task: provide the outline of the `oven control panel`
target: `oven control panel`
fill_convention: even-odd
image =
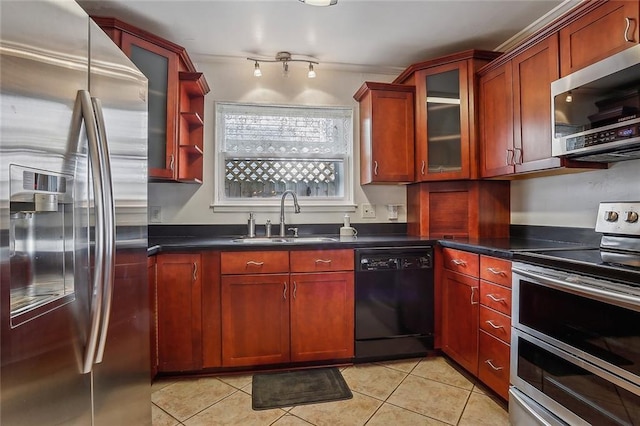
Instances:
[[[606,234],[613,234],[623,236],[640,236],[640,201],[638,202],[606,202],[600,203],[595,231]]]

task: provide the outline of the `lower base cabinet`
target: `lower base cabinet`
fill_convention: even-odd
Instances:
[[[167,372],[190,371],[201,369],[202,364],[202,321],[201,290],[202,284],[201,257],[199,253],[170,253],[157,255],[157,298],[158,372]]]
[[[348,359],[353,357],[354,345],[354,297],[353,250],[317,250],[289,252],[224,252],[221,257],[222,367],[231,367]],[[269,271],[278,273],[255,273],[261,271]]]

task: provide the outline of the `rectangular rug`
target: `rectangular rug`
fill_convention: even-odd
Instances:
[[[252,409],[260,410],[340,400],[349,399],[353,396],[338,368],[322,368],[280,372],[254,374],[252,382]]]

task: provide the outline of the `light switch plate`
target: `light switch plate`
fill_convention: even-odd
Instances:
[[[369,204],[362,204],[361,215],[362,218],[375,218],[376,216],[375,208],[373,205]]]

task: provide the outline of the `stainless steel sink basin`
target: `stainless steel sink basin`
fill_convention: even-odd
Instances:
[[[294,244],[313,243],[334,242],[339,240],[337,238],[327,237],[296,237],[288,238],[274,237],[270,238],[262,237],[257,237],[255,238],[239,238],[231,240],[235,243],[248,244]]]

